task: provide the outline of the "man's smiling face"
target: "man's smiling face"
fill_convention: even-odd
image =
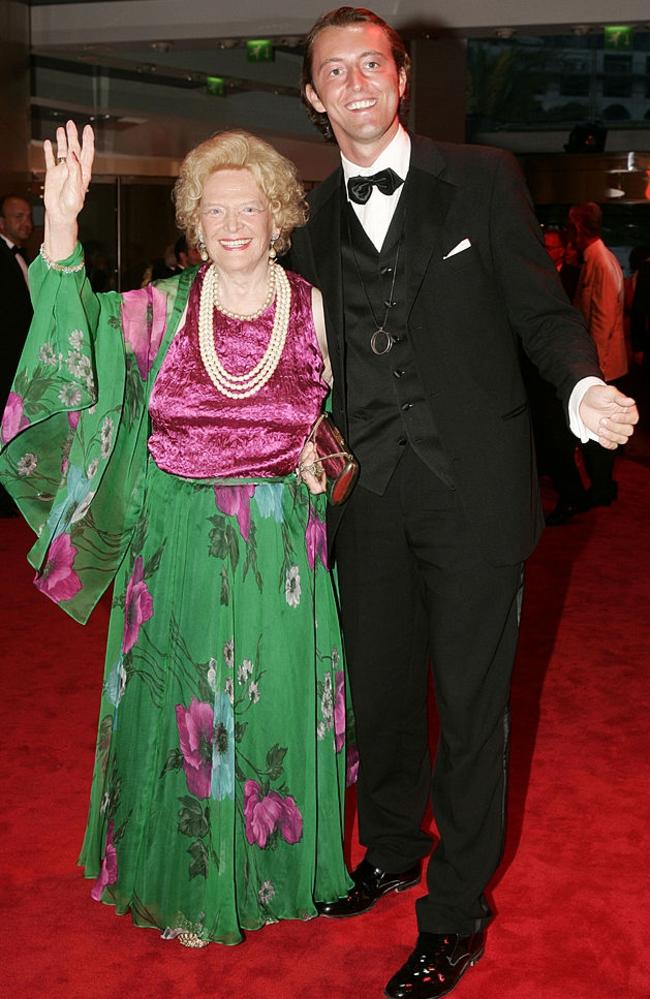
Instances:
[[[315,38],[312,55],[312,84],[305,88],[306,96],[316,111],[327,113],[332,129],[343,154],[355,163],[370,164],[388,144],[396,133],[399,123],[398,112],[400,99],[405,90],[406,78],[404,70],[397,70],[389,40],[380,25],[361,23],[342,27],[325,27]]]

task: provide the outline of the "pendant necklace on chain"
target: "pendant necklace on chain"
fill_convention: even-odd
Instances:
[[[400,338],[391,333],[385,328],[390,310],[397,304],[393,299],[399,259],[403,236],[403,230],[398,241],[392,271],[392,279],[388,298],[384,301],[385,309],[383,319],[379,322],[376,315],[363,279],[352,238],[350,223],[348,218],[348,228],[349,244],[352,252],[359,281],[363,289],[375,327],[370,336],[370,348],[375,355],[380,356],[388,353]]]

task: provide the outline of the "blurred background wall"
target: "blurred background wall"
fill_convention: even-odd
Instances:
[[[134,287],[154,256],[161,256],[177,236],[169,194],[185,151],[218,129],[244,127],[265,137],[296,162],[307,188],[325,177],[337,163],[336,147],[324,143],[302,107],[299,88],[304,34],[329,4],[311,0],[295,5],[283,0],[238,0],[237,5],[205,0],[69,0],[65,2],[0,0],[0,190],[28,190],[35,209],[34,249],[39,241],[42,141],[70,116],[80,124],[91,121],[98,137],[95,179],[82,220],[81,234],[102,287]],[[421,133],[446,140],[479,142],[511,149],[521,159],[542,223],[562,224],[571,202],[592,199],[604,204],[607,241],[616,248],[624,266],[632,245],[650,242],[650,14],[646,0],[620,0],[614,12],[610,0],[464,0],[393,0],[372,5],[407,38],[413,62],[411,126]]]

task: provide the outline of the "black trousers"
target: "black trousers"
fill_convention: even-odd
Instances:
[[[518,634],[522,565],[495,567],[486,562],[478,551],[455,492],[444,485],[411,450],[407,449],[383,497],[358,486],[349,502],[336,541],[343,624],[360,755],[358,794],[359,831],[369,862],[391,872],[401,872],[431,851],[431,839],[420,828],[430,795],[440,839],[427,867],[428,894],[416,903],[419,927],[423,931],[470,933],[487,925],[492,914],[483,893],[503,853],[510,682]],[[441,730],[433,769],[429,752],[427,699],[430,661]]]
[[[591,484],[589,494],[593,503],[598,504],[602,503],[607,504],[612,502],[617,497],[617,486],[613,477],[614,465],[617,452],[602,447],[598,442],[591,440],[581,446],[585,468]]]
[[[539,472],[549,475],[558,494],[557,498],[560,505],[568,505],[584,503],[586,499],[586,494],[575,459],[575,452],[578,445],[578,440],[569,428],[564,405],[556,396],[554,387],[540,377],[535,368],[531,373],[527,369],[526,386],[529,397]]]
[[[612,450],[604,448],[595,441],[591,440],[581,445],[584,464],[590,482],[589,497],[595,505],[608,504],[617,498],[617,484],[613,477],[615,461],[623,452],[623,448]],[[609,382],[627,394],[626,390],[628,377],[624,376]]]

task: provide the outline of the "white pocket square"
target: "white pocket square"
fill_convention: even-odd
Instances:
[[[468,238],[465,238],[460,242],[452,249],[448,253],[444,255],[442,259],[445,260],[471,247],[472,244]]]

